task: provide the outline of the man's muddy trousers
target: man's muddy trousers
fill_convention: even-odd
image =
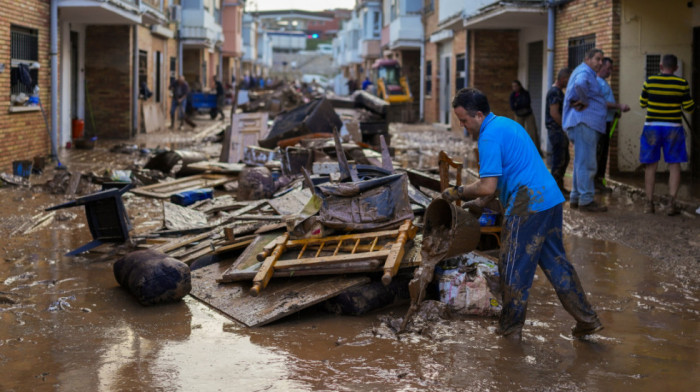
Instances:
[[[568,260],[562,243],[562,203],[552,208],[527,216],[507,216],[502,233],[502,246],[500,255],[499,270],[503,303],[498,332],[503,335],[520,334],[525,321],[529,292],[538,263],[554,288],[563,306],[577,322],[592,323],[597,321],[597,316],[587,299],[574,268]]]

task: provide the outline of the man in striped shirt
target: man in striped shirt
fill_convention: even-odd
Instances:
[[[669,190],[670,202],[666,212],[669,216],[676,215],[680,212],[675,205],[675,199],[680,183],[680,163],[688,161],[684,132],[682,124],[682,110],[689,112],[694,109],[694,102],[690,95],[690,89],[687,81],[673,74],[678,69],[676,55],[668,54],[663,56],[660,66],[660,74],[649,77],[644,84],[640,99],[640,106],[647,109],[646,118],[640,142],[640,162],[646,165],[645,172],[645,188],[647,199],[644,213],[654,213],[653,195],[654,191],[656,170],[660,156],[660,151],[663,147],[664,159],[669,169]]]

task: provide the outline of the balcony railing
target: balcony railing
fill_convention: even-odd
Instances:
[[[163,10],[163,0],[141,0],[141,3],[146,5],[154,9],[155,10],[162,12]]]
[[[419,43],[423,38],[423,28],[420,15],[406,15],[397,18],[391,22],[390,27],[389,44],[391,47],[408,43]]]

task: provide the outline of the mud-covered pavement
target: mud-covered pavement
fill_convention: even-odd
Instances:
[[[606,214],[587,214],[565,207],[565,246],[606,329],[585,341],[572,340],[569,331],[574,322],[564,310],[540,271],[531,293],[523,343],[512,344],[494,335],[496,319],[482,318],[443,320],[398,338],[382,320],[405,315],[407,302],[359,317],[333,315],[311,308],[265,327],[248,329],[224,317],[190,297],[177,304],[144,308],[114,281],[111,257],[99,251],[71,259],[62,255],[91,239],[82,209],[69,209],[50,224],[26,235],[9,236],[18,225],[49,206],[64,202],[67,197],[8,186],[1,188],[0,234],[4,239],[0,255],[0,391],[49,390],[197,390],[463,390],[478,391],[535,390],[540,391],[695,390],[698,383],[700,300],[698,265],[700,261],[700,221],[692,216],[642,215],[640,201],[617,189],[603,199],[612,209]],[[468,143],[446,139],[444,131],[426,132],[424,127],[395,127],[392,144],[400,147],[405,139],[421,143],[419,151],[397,159],[407,165],[432,166],[431,154],[437,145],[449,145],[453,151],[468,150]],[[133,195],[124,201],[137,232],[148,232],[160,226],[157,201]],[[63,160],[72,168],[98,170],[100,165],[125,164],[141,158],[107,153],[107,145],[92,152],[73,152]]]

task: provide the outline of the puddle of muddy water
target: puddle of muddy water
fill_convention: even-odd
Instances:
[[[617,243],[567,236],[564,242],[584,286],[605,327],[601,334],[586,341],[571,340],[569,331],[574,322],[561,306],[541,271],[532,289],[522,344],[512,344],[494,335],[496,319],[476,318],[438,322],[419,334],[396,335],[380,321],[384,316],[399,317],[406,313],[407,303],[359,317],[339,316],[308,310],[262,328],[246,329],[192,299],[165,306],[143,307],[113,280],[111,261],[95,261],[104,255],[70,258],[61,255],[91,239],[81,211],[74,219],[55,223],[25,236],[8,237],[16,221],[10,218],[20,209],[33,212],[64,201],[62,197],[1,190],[6,206],[0,213],[0,235],[4,236],[0,275],[0,390],[367,390],[555,390],[578,391],[639,390],[694,390],[697,385],[700,297],[697,287],[680,282],[673,275],[653,271],[653,260]],[[148,199],[136,197],[128,203],[148,203]]]

